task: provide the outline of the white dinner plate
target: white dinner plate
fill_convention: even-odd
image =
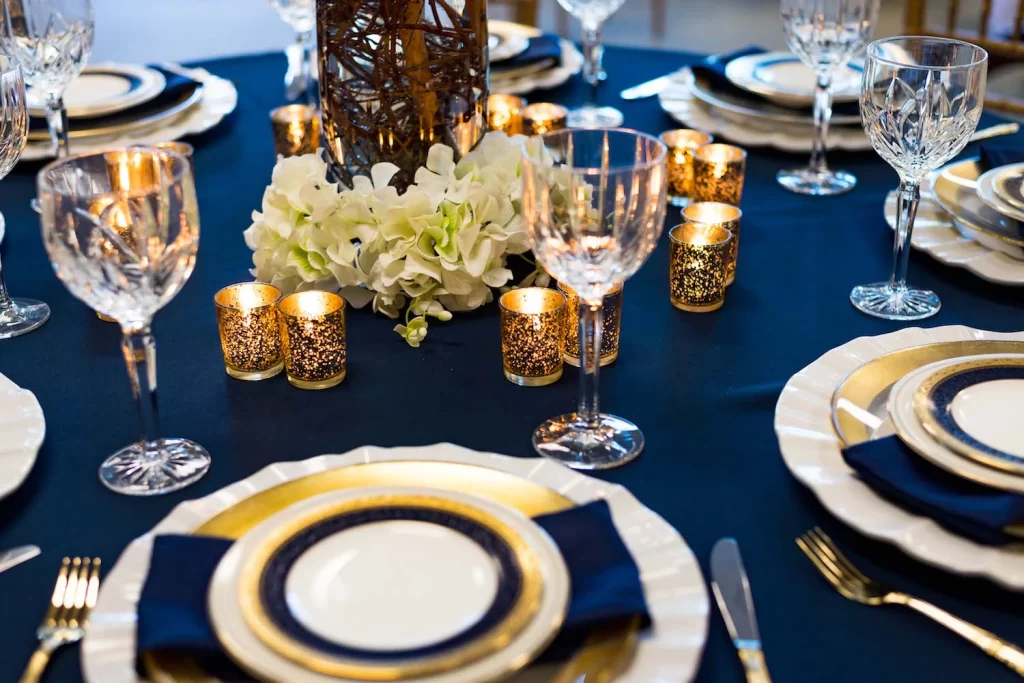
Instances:
[[[499,557],[458,530],[458,518],[452,526],[421,521],[378,521],[327,534],[332,521],[346,518],[332,514],[315,526],[302,523],[337,509],[392,498],[432,498],[442,506],[466,506],[512,531],[524,545],[521,567],[536,567],[542,591],[532,618],[491,654],[458,668],[415,677],[421,683],[473,683],[501,678],[532,660],[552,640],[564,618],[569,596],[568,571],[555,543],[537,524],[512,508],[472,495],[422,487],[366,487],[332,492],[301,501],[262,522],[236,542],[221,561],[212,577],[208,603],[212,626],[227,651],[248,670],[270,680],[310,683],[359,682],[355,675],[316,673],[309,664],[326,662],[343,670],[368,663],[354,655],[329,654],[294,637],[282,638],[283,630],[274,629],[262,640],[251,627],[255,605],[272,614],[265,595],[252,595],[253,579],[264,585],[268,577],[278,577],[275,593],[283,593],[286,606],[279,606],[303,629],[336,648],[378,653],[370,668],[399,671],[427,658],[399,652],[439,648],[481,620],[496,601],[500,583],[509,581],[511,572],[503,572]],[[289,571],[279,552],[265,559],[260,548],[288,542],[287,556],[300,553]],[[274,646],[280,640],[303,654],[294,661],[283,657]],[[316,531],[325,536],[309,547],[306,540]],[[284,527],[296,529],[293,533],[274,539]],[[442,657],[451,650],[441,650],[428,658]]]
[[[693,95],[693,75],[687,67],[672,75],[671,84],[659,93],[659,101],[663,110],[683,125],[747,147],[760,147],[767,146],[790,152],[810,153],[813,145],[813,130],[807,125],[780,124],[746,118],[740,122],[708,107]],[[828,132],[829,148],[860,151],[873,149],[862,129],[855,127],[832,126]]]
[[[998,547],[983,545],[957,535],[931,519],[905,509],[881,495],[859,479],[855,471],[844,462],[841,451],[844,445],[834,429],[831,405],[832,396],[839,383],[860,366],[889,352],[939,342],[990,340],[1024,341],[1024,333],[997,333],[960,326],[948,326],[928,329],[910,328],[879,336],[858,338],[828,352],[791,378],[781,393],[775,412],[775,428],[784,462],[792,474],[812,491],[824,506],[839,519],[869,537],[890,542],[917,559],[958,574],[984,577],[1014,591],[1024,591],[1024,549],[1018,546]],[[888,436],[892,431],[882,429],[875,437]]]
[[[801,108],[813,105],[816,87],[816,76],[813,70],[807,66],[795,55],[789,52],[770,52],[739,57],[726,64],[725,75],[735,85],[784,106]],[[833,102],[838,103],[856,102],[859,98],[861,77],[864,67],[857,63],[852,63],[837,71],[833,79]]]
[[[42,410],[33,393],[18,386],[0,373],[0,499],[10,494],[22,484],[34,465],[45,436],[45,422]]]
[[[88,683],[142,683],[135,669],[136,605],[147,573],[154,534],[188,533],[247,497],[287,481],[336,468],[375,462],[422,460],[459,463],[491,468],[519,476],[562,494],[578,504],[606,498],[616,527],[638,566],[654,626],[640,634],[634,658],[616,683],[683,683],[696,677],[708,629],[709,598],[698,562],[676,530],[655,513],[644,506],[624,487],[578,473],[548,459],[518,458],[474,451],[445,443],[422,447],[389,449],[364,446],[343,455],[325,455],[298,462],[282,462],[267,467],[253,475],[205,497],[180,504],[151,531],[129,544],[102,584],[97,604],[90,616],[90,631],[81,649],[83,675]],[[533,666],[508,680],[512,683],[540,683],[549,681],[559,668],[550,666]],[[212,679],[202,678],[194,683],[210,683]]]
[[[151,100],[162,92],[166,84],[165,75],[154,69],[138,65],[113,63],[103,63],[88,66],[69,84],[63,96],[68,118],[94,117],[115,113]],[[45,100],[43,94],[30,87],[26,93],[30,116],[45,117]]]
[[[511,22],[496,20],[488,20],[489,41],[488,42],[490,63],[499,63],[518,56],[528,49],[530,38],[542,35],[540,30]]]
[[[979,177],[977,183],[978,196],[989,206],[1001,214],[1019,221],[1024,221],[1024,208],[1014,205],[1012,201],[1022,201],[1017,198],[1020,194],[1024,177],[1024,164],[1016,164],[988,170]]]
[[[492,71],[490,75],[490,92],[495,93],[523,95],[538,89],[547,89],[557,87],[565,83],[572,77],[581,71],[583,64],[583,55],[572,42],[561,38],[561,60],[556,66],[546,68],[543,64],[525,67],[512,73]]]
[[[940,169],[932,184],[932,195],[936,202],[955,219],[960,229],[966,231],[968,236],[992,249],[1001,251],[1014,258],[1024,261],[1024,223],[998,212],[983,201],[978,193],[978,180],[982,174],[979,159],[974,158],[952,163]]]

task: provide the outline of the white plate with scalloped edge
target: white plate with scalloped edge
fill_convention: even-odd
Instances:
[[[0,499],[10,494],[22,484],[34,465],[45,436],[45,422],[42,410],[33,393],[18,386],[0,373]]]

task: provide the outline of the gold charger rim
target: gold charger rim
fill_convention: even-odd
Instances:
[[[980,172],[972,178],[957,175],[958,171],[970,166],[976,168],[980,160],[976,157],[950,164],[942,168],[935,177],[932,189],[932,195],[938,205],[967,228],[987,235],[1017,247],[1024,247],[1024,239],[1018,239],[1001,233],[980,225],[965,216],[959,205],[958,201],[946,194],[943,189],[948,185],[958,191],[966,186],[961,181],[977,182],[981,175]]]
[[[1024,200],[1018,199],[1017,195],[1007,188],[1007,183],[1011,180],[1018,180],[1018,189],[1024,189],[1024,164],[1017,163],[997,170],[1003,171],[994,175],[993,182],[993,187],[997,195],[1002,199],[1019,210],[1024,210]],[[1012,172],[1016,169],[1016,173]]]
[[[377,493],[342,501],[328,502],[273,531],[259,545],[241,567],[237,588],[243,616],[247,625],[260,640],[278,654],[317,672],[341,678],[371,681],[395,681],[412,679],[461,668],[500,650],[519,634],[538,611],[544,589],[539,557],[517,530],[488,511],[469,503],[445,497],[441,490],[438,494],[416,493]],[[291,637],[276,626],[265,609],[259,594],[259,586],[269,561],[282,545],[311,525],[341,514],[391,506],[413,507],[446,512],[467,518],[488,529],[509,546],[522,574],[522,588],[511,612],[490,630],[462,646],[434,655],[396,663],[379,664],[341,657],[332,657]],[[563,608],[562,618],[551,624],[551,639],[557,633],[566,612]]]

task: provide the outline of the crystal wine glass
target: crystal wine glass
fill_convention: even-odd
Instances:
[[[906,280],[912,230],[920,195],[920,183],[924,177],[956,156],[965,146],[976,127],[982,112],[987,72],[987,53],[977,46],[957,40],[927,37],[898,37],[874,42],[868,47],[860,103],[863,126],[876,152],[898,172],[900,179],[894,249],[894,265],[889,281],[853,288],[850,301],[860,310],[878,318],[906,321],[924,319],[938,312],[941,304],[935,292],[908,288]]]
[[[44,245],[57,275],[72,294],[97,311],[117,320],[122,327],[122,348],[139,417],[141,438],[108,457],[100,468],[100,478],[111,490],[130,495],[148,495],[172,492],[201,479],[210,465],[210,455],[200,445],[185,439],[160,437],[157,409],[156,345],[150,327],[154,314],[175,296],[193,271],[199,240],[199,217],[193,177],[186,157],[163,150],[132,148],[124,150],[82,154],[55,161],[38,173],[37,182]]]
[[[313,78],[316,61],[316,39],[315,35],[316,19],[316,0],[270,0],[271,5],[283,20],[291,26],[296,33],[295,43],[286,50],[289,66],[285,79],[286,92],[288,100],[296,100],[304,93],[308,104],[316,106],[318,98]]]
[[[529,242],[538,261],[557,280],[574,290],[583,302],[579,335],[581,350],[580,401],[577,412],[555,417],[542,424],[532,436],[537,452],[577,469],[604,469],[627,463],[641,453],[645,441],[639,429],[626,419],[599,412],[598,375],[601,340],[601,313],[604,296],[630,278],[653,252],[663,228],[667,190],[666,147],[654,137],[624,129],[601,130],[563,130],[532,138],[524,151],[522,175],[523,189],[522,206]]]
[[[26,83],[45,97],[46,118],[57,156],[62,157],[69,153],[68,122],[63,96],[68,85],[86,65],[92,50],[94,25],[91,0],[4,0],[4,52],[17,56],[21,63]]]
[[[583,30],[583,51],[585,60],[583,68],[583,76],[586,83],[590,85],[590,100],[587,104],[569,111],[567,121],[568,126],[575,128],[598,128],[615,127],[621,125],[624,119],[623,114],[614,107],[597,105],[598,84],[606,78],[602,66],[604,48],[601,42],[599,33],[602,24],[624,4],[625,0],[558,0],[559,4],[570,14],[580,20]]]
[[[879,12],[879,0],[781,0],[781,12],[785,34],[790,48],[807,66],[814,70],[817,81],[814,102],[814,134],[811,160],[806,168],[783,170],[777,174],[777,180],[784,187],[795,192],[811,195],[833,195],[851,190],[856,185],[856,178],[851,173],[830,170],[826,160],[827,135],[832,111],[832,83],[835,75],[857,54],[864,48],[873,30]]]
[[[14,167],[21,155],[26,144],[28,119],[25,88],[21,70],[16,60],[6,55],[0,55],[0,179],[6,176]],[[0,340],[22,335],[39,327],[48,320],[51,311],[45,303],[28,299],[12,299],[8,294],[3,278],[2,262],[0,265]]]

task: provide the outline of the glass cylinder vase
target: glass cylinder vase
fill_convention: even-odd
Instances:
[[[460,156],[473,148],[486,131],[488,84],[488,40],[486,0],[317,0],[317,16],[321,103],[324,133],[334,172],[340,180],[350,185],[352,175],[369,175],[373,164],[390,161],[400,169],[393,182],[400,191],[413,182],[415,171],[426,163],[428,151],[435,143],[447,144]]]

